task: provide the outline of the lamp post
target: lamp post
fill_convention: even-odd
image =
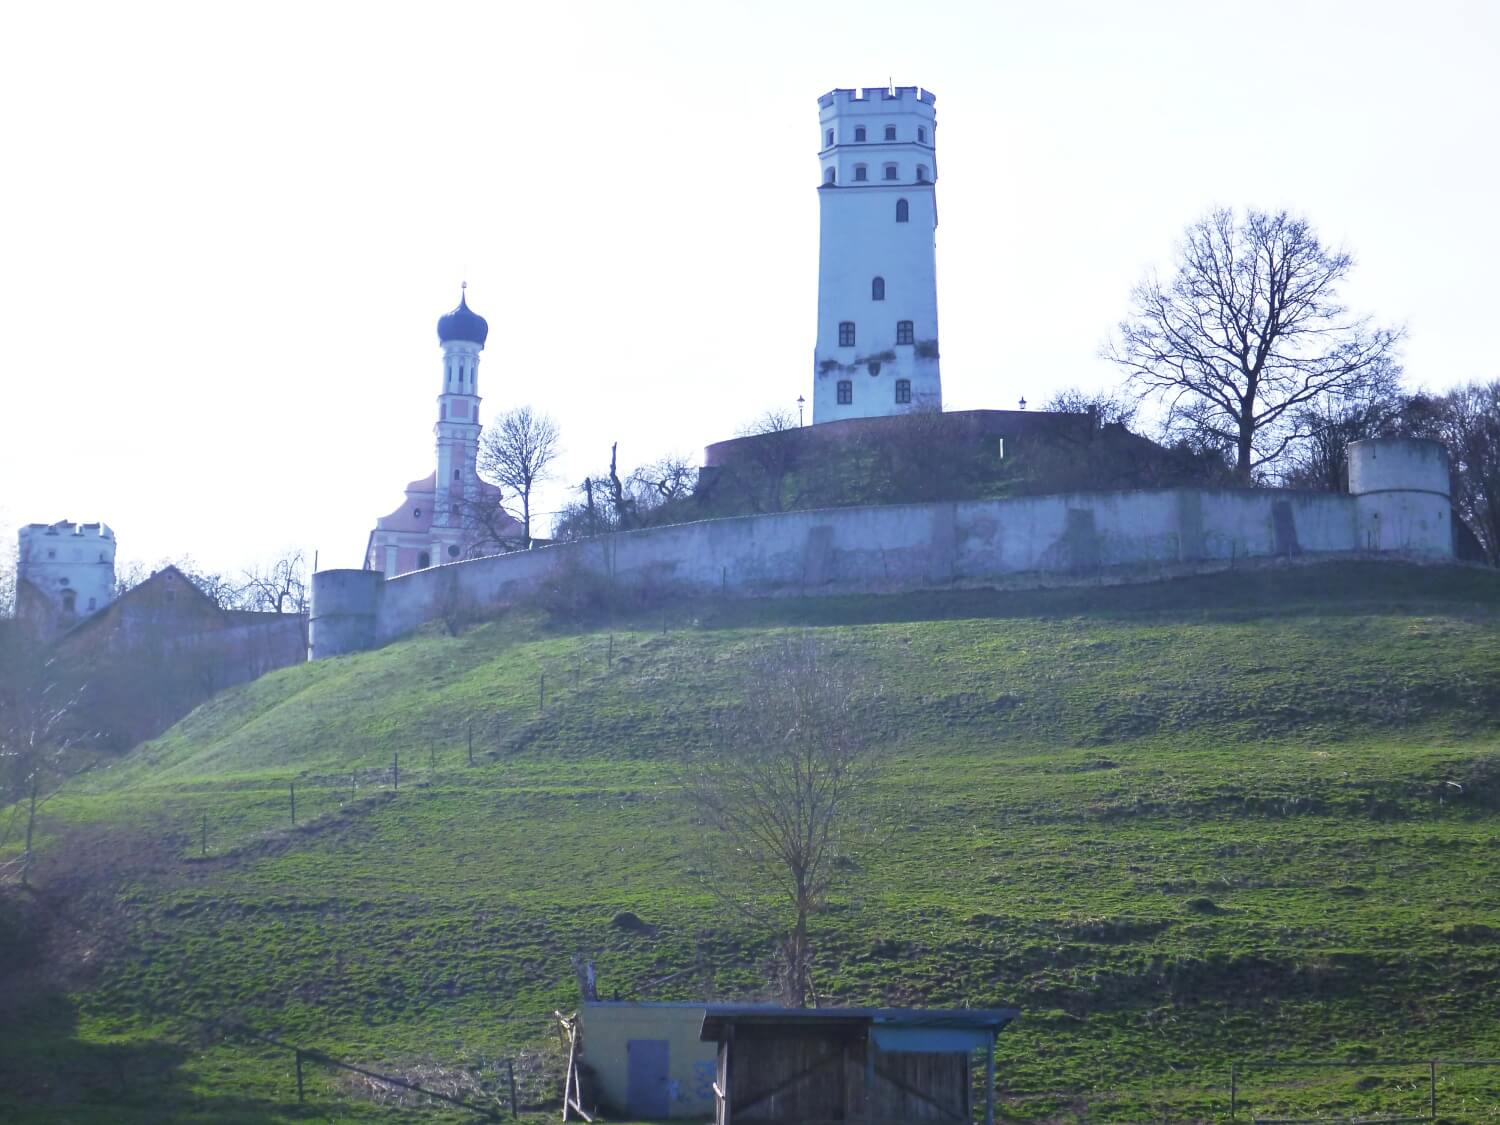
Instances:
[[[805,400],[803,396],[799,394],[797,401],[799,421],[799,428],[803,426],[803,413]]]
[[[1027,406],[1027,401],[1024,396],[1020,398],[1018,406],[1021,411],[1025,411]]]

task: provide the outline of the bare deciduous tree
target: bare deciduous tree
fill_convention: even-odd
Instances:
[[[1500,379],[1487,383],[1470,383],[1439,396],[1416,396],[1407,402],[1404,424],[1410,434],[1438,439],[1448,448],[1452,468],[1451,479],[1453,507],[1477,538],[1490,565],[1500,565]]]
[[[1348,445],[1354,441],[1400,435],[1403,431],[1406,400],[1399,385],[1399,370],[1392,366],[1376,373],[1362,386],[1348,393],[1318,396],[1296,408],[1296,427],[1303,436],[1291,446],[1281,481],[1286,486],[1340,492],[1347,491]]]
[[[1287,214],[1249,211],[1240,223],[1232,210],[1220,208],[1188,228],[1170,282],[1150,276],[1133,290],[1134,311],[1105,350],[1141,393],[1165,401],[1169,433],[1217,443],[1234,451],[1237,476],[1248,483],[1258,468],[1272,464],[1303,434],[1297,408],[1317,398],[1352,395],[1392,364],[1402,333],[1350,315],[1337,293],[1354,265],[1348,252],[1326,250],[1306,221]]]
[[[524,405],[508,410],[484,430],[479,443],[478,466],[483,477],[515,495],[520,502],[523,535],[529,543],[531,537],[531,495],[536,484],[548,478],[550,467],[560,453],[560,434],[556,423],[548,416]]]
[[[879,756],[855,702],[856,681],[851,671],[806,637],[787,641],[751,660],[746,668],[743,705],[717,721],[711,746],[692,760],[685,788],[695,814],[706,823],[701,861],[713,892],[751,921],[780,934],[779,989],[785,1004],[802,1007],[816,998],[811,977],[812,947],[808,923],[841,875],[846,848],[863,825],[862,816]]]
[[[279,613],[301,613],[307,610],[309,588],[305,555],[300,549],[287,552],[270,564],[245,570],[243,582],[235,593],[226,600],[226,592],[215,588],[215,577],[191,577],[195,584],[223,607]]]
[[[0,831],[2,845],[19,819],[25,837],[19,863],[21,885],[28,885],[38,814],[47,797],[72,770],[67,754],[80,734],[75,720],[81,689],[65,680],[43,642],[20,621],[0,622],[0,804],[14,804],[14,813]]]

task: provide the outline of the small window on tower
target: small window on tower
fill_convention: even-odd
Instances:
[[[898,199],[896,206],[896,222],[901,223],[905,223],[909,221],[909,202],[905,199]]]
[[[928,168],[924,165],[918,165],[916,171],[916,181],[924,183],[928,181]]]
[[[855,346],[856,340],[856,333],[855,322],[847,321],[839,323],[839,345],[842,347],[850,347]]]
[[[918,127],[917,132],[917,137],[918,143],[922,143],[925,144],[927,140],[927,132],[925,127]]]
[[[888,181],[895,181],[898,177],[898,166],[893,163],[884,165],[884,179]]]
[[[902,320],[897,323],[896,342],[899,345],[910,345],[914,343],[914,326],[913,321],[907,320]]]
[[[881,301],[885,300],[885,282],[883,277],[878,276],[872,279],[871,288],[872,301]]]
[[[450,545],[447,549],[447,553],[449,557],[457,557],[459,553],[459,547],[455,545]]]
[[[422,514],[422,510],[419,508],[413,508],[412,514],[414,518],[420,518]]]
[[[856,164],[854,168],[854,179],[857,181],[865,181],[868,179],[867,170],[867,166],[863,164]]]
[[[837,402],[841,405],[851,405],[853,398],[853,385],[851,380],[840,380],[837,385]]]
[[[431,564],[431,559],[428,552],[421,552],[418,556],[418,569],[427,569]]]
[[[856,128],[855,131],[854,138],[856,142],[862,143],[866,141],[866,128],[861,126]]]
[[[887,125],[884,129],[884,141],[896,141],[896,127],[892,125]]]
[[[454,469],[453,474],[453,478],[456,482],[461,479],[461,473],[459,469]]]
[[[898,379],[895,384],[895,402],[898,404],[909,404],[911,401],[911,385],[909,380],[903,379]]]
[[[836,168],[830,167],[825,170],[825,184],[832,184],[836,183]]]
[[[834,144],[834,130],[830,129],[825,132],[825,148],[832,147]]]

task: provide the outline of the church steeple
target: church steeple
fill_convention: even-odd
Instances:
[[[441,529],[452,529],[456,544],[461,530],[464,502],[476,499],[479,487],[476,472],[477,444],[480,432],[477,370],[488,332],[487,321],[467,307],[466,282],[462,284],[459,306],[439,319],[437,329],[443,352],[443,378],[438,400],[439,412],[435,427],[437,459],[432,527],[437,538]]]

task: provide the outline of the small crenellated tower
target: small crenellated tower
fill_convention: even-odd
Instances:
[[[820,241],[817,338],[814,363],[813,422],[891,415],[922,408],[941,409],[935,265],[936,203],[935,96],[917,87],[836,89],[820,98]]]
[[[30,618],[47,629],[62,628],[102,610],[115,599],[116,539],[111,529],[103,523],[75,524],[67,520],[52,524],[33,523],[20,529],[18,537],[17,588],[17,615]]]

